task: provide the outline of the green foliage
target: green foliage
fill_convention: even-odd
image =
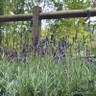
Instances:
[[[0,15],[3,15],[4,13],[4,0],[0,0]],[[3,36],[2,38],[3,32],[1,32],[1,31],[0,29],[0,47],[1,47],[2,40]],[[0,22],[0,28],[1,29],[1,24],[4,24]]]
[[[59,60],[46,56],[42,57],[44,58],[39,57],[35,57],[31,55],[25,60],[27,60],[24,64],[21,60],[19,64],[13,61],[12,59],[11,63],[4,59],[0,62],[0,77],[1,75],[0,82],[0,95],[19,96],[64,96],[68,96],[74,92],[86,92],[91,90],[91,92],[95,92],[96,88],[96,86],[95,82],[93,83],[89,83],[87,79],[91,79],[95,80],[96,79],[95,72],[96,67],[93,63],[91,64],[85,60],[82,60],[78,58],[71,58],[67,53],[66,55],[63,59],[63,62],[61,61],[59,56]],[[92,33],[90,31],[90,28],[93,28],[91,24],[89,29],[88,24],[82,25],[84,18],[71,18],[69,19],[60,19],[54,20],[54,23],[51,23],[48,21],[50,23],[48,28],[44,30],[42,28],[42,36],[48,36],[50,40],[51,35],[54,34],[54,38],[58,41],[61,41],[61,37],[64,37],[65,40],[71,42],[72,45],[69,52],[72,53],[78,57],[79,53],[84,56],[84,55],[83,51],[78,50],[74,50],[75,48],[86,49],[86,47],[90,48],[90,45],[92,48],[91,53],[93,55],[95,55],[96,51],[96,47],[92,47],[91,44],[93,43],[95,37],[92,37]],[[2,24],[3,28],[2,29],[2,33],[3,33],[0,38],[1,40],[1,37],[4,37],[2,43],[3,41],[4,47],[12,48],[14,47],[18,48],[22,48],[22,44],[26,43],[26,44],[30,45],[31,41],[31,33],[28,31],[32,28],[29,27],[30,22],[29,21],[25,21],[23,22],[18,22]],[[6,2],[4,6],[0,6],[0,13],[5,14],[12,14],[10,13],[17,14],[23,14],[26,12],[31,14],[33,9],[32,9],[34,5],[41,5],[39,4],[43,2],[43,0],[36,0],[34,3],[34,0],[30,0],[33,2],[31,2],[24,0],[6,0]],[[87,0],[88,1],[80,0],[63,0],[61,3],[61,0],[49,0],[47,3],[49,7],[51,1],[53,4],[57,11],[65,9],[81,9],[81,8],[85,9],[91,6],[93,7],[94,1],[91,5],[91,1]],[[75,39],[76,33],[78,39],[73,40],[73,36]],[[23,34],[22,38],[20,37],[21,31]],[[86,43],[82,48],[82,43],[86,42]],[[27,36],[28,37],[26,41],[25,40],[25,36]],[[7,42],[6,47],[5,44],[6,40]],[[4,3],[4,0],[0,1]],[[26,30],[23,29],[26,28]],[[18,27],[19,24],[19,29]],[[46,37],[41,37],[44,38]]]
[[[65,3],[67,8],[70,9],[84,9],[90,7],[91,2],[87,0],[88,1],[80,0],[67,0],[69,1],[63,0]]]
[[[0,95],[4,94],[11,96],[30,96],[28,95],[35,96],[64,96],[69,96],[69,94],[73,96],[72,94],[76,92],[85,92],[85,93],[89,91],[94,93],[96,89],[95,84],[96,86],[95,81],[96,77],[95,74],[96,74],[95,70],[96,66],[94,65],[89,63],[82,59],[82,60],[78,58],[69,58],[71,57],[67,54],[64,56],[66,56],[64,60],[65,63],[64,63],[60,60],[54,60],[50,57],[45,56],[44,58],[38,57],[39,58],[33,57],[32,56],[32,61],[28,56],[26,63],[23,63],[21,60],[20,64],[15,63],[14,60],[11,62],[7,62],[6,60],[0,61],[0,74],[2,74],[2,76],[0,79],[0,84],[1,88]],[[94,83],[89,83],[88,79],[93,79],[94,81]],[[91,69],[92,68],[94,69]]]

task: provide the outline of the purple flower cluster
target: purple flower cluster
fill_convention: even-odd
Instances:
[[[41,40],[39,44],[38,43],[38,38],[37,34],[35,37],[35,41],[33,37],[32,40],[33,41],[35,42],[31,42],[34,44],[32,45],[26,41],[30,40],[29,39],[28,36],[28,34],[23,32],[26,30],[26,29],[25,27],[22,33],[21,31],[20,36],[22,38],[22,42],[23,46],[21,45],[20,47],[22,51],[20,51],[20,57],[21,55],[23,59],[22,59],[24,63],[26,60],[26,58],[30,52],[31,56],[33,55],[31,54],[37,54],[37,53],[42,56],[46,55],[45,54],[49,55],[50,52],[49,53],[48,45],[50,49],[50,51],[53,51],[51,50],[54,49],[54,52],[51,52],[53,54],[50,54],[54,57],[58,56],[56,55],[60,56],[60,58],[66,57],[65,56],[66,52],[70,51],[70,57],[71,55],[72,57],[74,53],[71,53],[71,51],[72,51],[76,52],[79,47],[80,50],[80,47],[77,43],[76,45],[77,41],[76,41],[78,38],[78,34],[76,33],[77,34],[73,37],[73,41],[69,41],[68,38],[69,40],[69,34],[65,35],[65,37],[62,37],[60,40],[56,41],[55,36],[55,34],[52,34],[50,39],[46,36],[45,38]],[[9,61],[14,58],[16,57],[15,54],[14,55],[11,51],[9,55],[8,51],[5,50],[4,52],[6,56],[9,56]],[[86,22],[90,17],[90,13],[87,9],[87,18],[83,21]],[[85,38],[83,35],[83,40],[84,40],[82,45],[84,48],[86,41],[85,43]],[[33,19],[31,19],[30,26],[31,28],[33,25]],[[29,30],[31,34],[32,31],[33,30]],[[73,49],[74,44],[75,46]]]
[[[94,82],[93,78],[92,80],[88,79],[89,83],[94,83]]]
[[[31,19],[30,27],[34,26],[33,25],[33,19]]]
[[[87,16],[83,23],[83,26],[87,20],[90,19],[90,15],[91,17],[90,12],[91,11],[87,10]],[[89,22],[90,24],[90,21]]]

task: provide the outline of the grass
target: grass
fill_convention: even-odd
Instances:
[[[44,58],[37,57],[31,58],[33,59],[27,58],[25,63],[22,62],[22,61],[19,63],[14,62],[14,60],[10,61],[12,62],[7,62],[7,60],[4,60],[0,61],[0,96],[91,96],[93,95],[88,95],[87,92],[93,92],[95,95],[96,85],[96,80],[95,82],[96,77],[95,75],[96,73],[95,68],[96,70],[96,65],[90,63],[83,59],[82,60],[78,58],[73,59],[69,57],[66,53],[65,58],[61,59],[65,61],[63,63],[61,60],[57,60],[47,56],[43,57]],[[75,92],[85,92],[85,94],[77,95],[72,94]],[[90,83],[88,79],[92,80],[93,78],[93,82]]]

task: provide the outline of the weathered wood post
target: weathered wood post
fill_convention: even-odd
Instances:
[[[41,11],[41,7],[37,6],[36,5],[33,9],[33,20],[32,33],[32,44],[35,48],[34,43],[38,42],[37,43],[41,42],[40,41],[41,29],[41,20],[39,16],[39,15]]]

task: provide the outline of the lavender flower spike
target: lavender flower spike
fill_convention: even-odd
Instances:
[[[30,27],[34,26],[33,25],[33,19],[31,19]]]

